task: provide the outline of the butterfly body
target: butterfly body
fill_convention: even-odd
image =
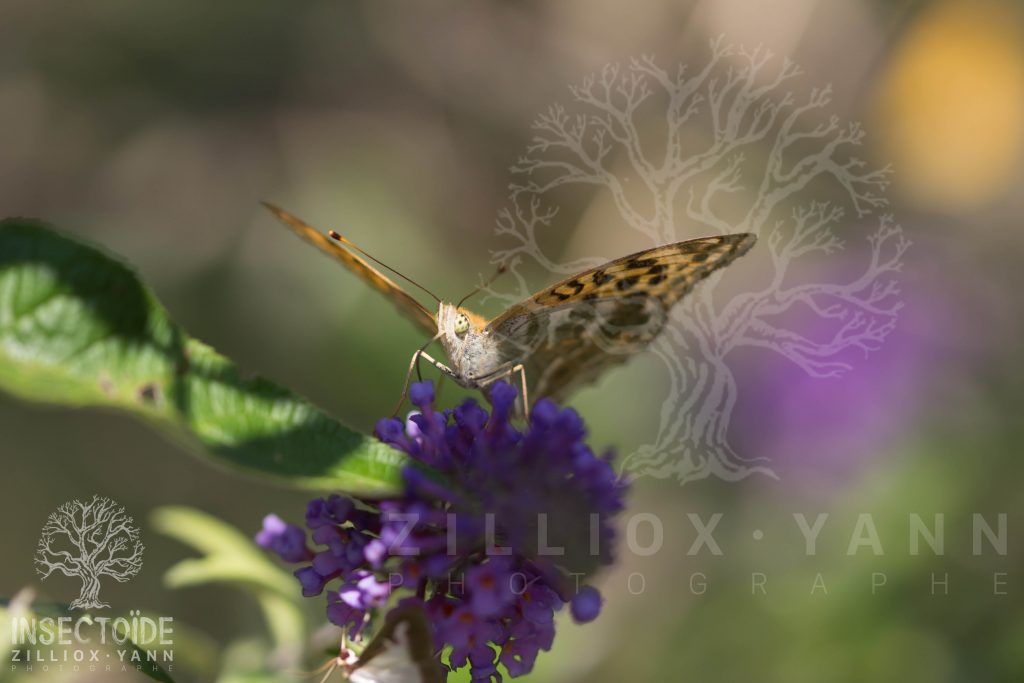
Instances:
[[[265,205],[296,233],[327,252],[388,297],[404,313],[442,345],[451,366],[432,358],[423,347],[414,354],[409,370],[410,374],[422,357],[465,388],[485,390],[492,383],[519,373],[523,387],[524,408],[528,383],[532,396],[560,399],[648,346],[663,329],[673,306],[701,280],[746,253],[757,240],[753,234],[741,233],[700,238],[666,245],[628,255],[574,275],[540,291],[490,321],[456,304],[438,300],[437,314],[431,312],[361,256],[374,260],[335,232],[329,233],[332,240],[278,207]]]
[[[509,374],[510,369],[516,364],[502,354],[501,345],[496,342],[493,331],[488,329],[486,320],[479,315],[450,303],[442,302],[439,306],[437,320],[439,339],[451,364],[449,376],[462,386],[471,389],[481,389],[501,376]]]

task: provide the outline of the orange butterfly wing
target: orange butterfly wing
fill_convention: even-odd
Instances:
[[[404,314],[431,335],[437,334],[437,326],[435,316],[393,281],[379,271],[360,255],[315,229],[281,208],[267,202],[262,203],[268,209],[283,223],[298,235],[344,265],[352,272],[384,295]]]
[[[537,293],[489,322],[486,329],[501,345],[501,355],[510,363],[523,362],[533,396],[561,399],[577,387],[594,379],[606,369],[623,362],[649,344],[664,327],[671,308],[701,280],[747,252],[757,240],[753,234],[743,233],[690,240],[659,247],[620,258],[562,281]]]

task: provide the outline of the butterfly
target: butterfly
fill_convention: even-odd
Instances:
[[[357,658],[345,646],[331,664],[321,683],[325,682],[337,668],[341,668],[350,683],[441,683],[442,677],[440,666],[433,652],[431,632],[425,615],[422,609],[410,606],[400,606],[390,611],[383,626]]]
[[[528,397],[549,397],[558,401],[649,345],[665,326],[671,308],[702,279],[746,253],[756,242],[754,234],[742,233],[706,237],[665,245],[623,257],[565,279],[538,292],[489,321],[462,306],[466,299],[482,289],[483,284],[456,304],[443,301],[418,284],[381,263],[334,231],[322,233],[277,206],[263,204],[299,236],[329,254],[386,296],[432,338],[412,355],[403,391],[403,400],[414,368],[418,371],[421,358],[465,388],[485,390],[494,382],[519,376],[524,411],[528,413]],[[371,261],[425,291],[438,302],[434,314],[373,265]],[[430,356],[425,349],[438,340],[446,352],[450,366]]]

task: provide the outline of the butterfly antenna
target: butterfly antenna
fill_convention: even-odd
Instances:
[[[357,246],[334,230],[329,230],[328,234],[330,238],[344,245],[348,248],[357,252],[366,258],[397,276],[403,279],[423,291],[439,303],[441,303],[441,299],[417,282],[408,277],[380,261]]]
[[[462,306],[464,302],[484,289],[488,287],[501,275],[507,272],[508,268],[506,264],[502,264],[490,278],[485,282],[479,285],[461,299],[456,306],[458,308]]]

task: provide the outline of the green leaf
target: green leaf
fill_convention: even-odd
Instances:
[[[202,553],[204,557],[183,560],[166,571],[164,581],[171,588],[194,586],[216,581],[232,582],[250,588],[268,591],[289,599],[299,599],[299,585],[290,573],[284,571],[268,558],[268,553],[256,547],[252,539],[220,520],[195,509],[175,506],[164,506],[152,511],[150,518],[152,526],[159,532],[192,547]]]
[[[155,529],[203,553],[203,557],[181,560],[164,573],[164,583],[172,589],[215,583],[232,585],[251,594],[259,603],[276,648],[281,652],[297,655],[301,652],[306,628],[299,605],[301,598],[298,581],[269,559],[268,553],[257,548],[251,539],[226,523],[201,511],[186,507],[167,506],[156,509],[151,516],[151,522]]]
[[[368,436],[353,431],[303,399],[263,379],[244,379],[235,365],[209,347],[187,336],[129,268],[100,251],[65,237],[37,221],[26,219],[0,220],[0,389],[25,399],[72,406],[101,406],[126,410],[160,427],[209,461],[253,473],[273,476],[301,486],[372,496],[396,491],[406,456]]]

